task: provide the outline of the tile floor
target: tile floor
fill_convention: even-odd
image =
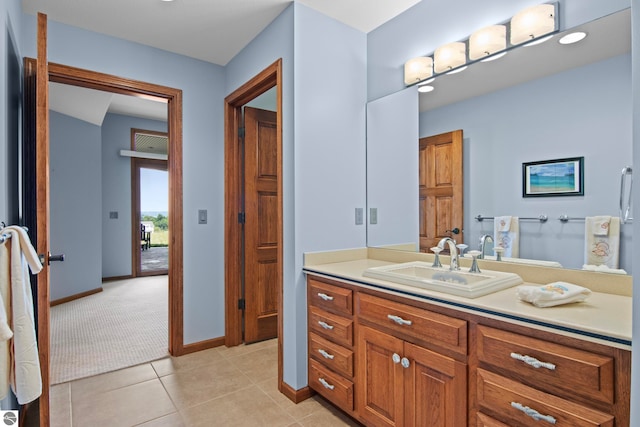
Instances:
[[[271,340],[255,344],[230,348],[220,347],[175,358],[168,358],[117,371],[53,386],[51,390],[51,427],[143,426],[147,427],[232,426],[358,426],[358,424],[334,408],[325,400],[317,395],[296,405],[277,391],[277,340]]]

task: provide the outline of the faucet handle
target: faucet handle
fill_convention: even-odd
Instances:
[[[471,267],[468,272],[478,273],[482,273],[481,272],[477,264],[477,260],[478,256],[483,252],[476,250],[471,250],[467,253],[473,258]]]
[[[506,249],[500,246],[497,246],[493,248],[495,253],[496,253],[496,261],[502,261],[502,254],[503,254],[505,250]]]
[[[442,250],[442,248],[436,246],[429,249],[433,252],[434,252],[435,255],[434,260],[432,266],[433,267],[441,268],[443,266],[442,265],[439,258],[439,254]]]

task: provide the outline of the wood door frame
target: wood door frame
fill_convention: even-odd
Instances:
[[[282,392],[283,382],[282,364],[283,296],[283,229],[282,128],[282,59],[279,59],[225,98],[224,115],[225,157],[225,307],[225,346],[236,346],[242,344],[242,310],[238,308],[238,300],[242,298],[241,279],[243,273],[242,258],[242,227],[238,220],[238,215],[241,211],[242,185],[242,170],[241,163],[242,155],[240,151],[238,130],[242,124],[242,107],[253,99],[275,86],[277,93],[277,109],[276,113],[277,133],[277,186],[278,190],[277,203],[277,232],[280,242],[278,254],[277,279],[279,283],[278,304],[278,388]]]
[[[39,64],[37,60],[32,58],[25,58],[25,63],[32,67],[48,67],[48,82],[54,82],[121,94],[142,97],[166,102],[168,106],[168,122],[169,148],[168,159],[169,181],[169,226],[172,231],[170,235],[169,271],[168,349],[171,355],[178,356],[184,354],[183,328],[183,234],[182,121],[182,90],[119,77],[102,73],[54,63]],[[43,379],[43,392],[41,399],[48,400],[50,343],[48,335],[50,318],[49,305],[49,290],[39,286],[37,290],[38,340]],[[40,413],[41,425],[49,425],[48,402]],[[38,152],[37,161],[48,161],[48,153]],[[45,186],[38,182],[38,191]]]
[[[143,168],[159,170],[168,172],[168,161],[157,159],[131,158],[131,193],[132,197],[131,202],[132,210],[131,215],[132,221],[131,234],[132,250],[132,277],[142,277],[168,274],[168,270],[152,270],[144,273],[141,268],[140,227],[135,226],[141,222],[140,195],[140,169]],[[151,134],[151,131],[143,131],[139,129],[131,129],[132,140],[136,133],[143,133]],[[167,135],[163,132],[153,132],[153,134],[160,135]]]

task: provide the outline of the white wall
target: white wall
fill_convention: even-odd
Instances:
[[[481,234],[493,234],[493,221],[479,222],[473,219],[476,215],[490,216],[511,215],[531,217],[546,214],[550,219],[542,225],[539,221],[520,221],[520,257],[558,261],[566,268],[581,268],[584,262],[584,221],[560,222],[557,218],[564,213],[574,217],[598,215],[618,216],[620,177],[621,169],[630,164],[632,149],[631,55],[623,55],[613,58],[420,114],[420,137],[461,129],[464,133],[464,212],[465,243],[476,248]],[[522,198],[522,162],[528,162],[581,156],[585,158],[584,196]],[[620,267],[632,272],[631,226],[621,226]],[[602,84],[602,77],[606,76],[607,84]]]
[[[223,291],[223,229],[222,209],[224,197],[222,189],[224,69],[219,66],[157,49],[73,27],[49,20],[48,31],[48,59],[53,62],[181,89],[183,93],[183,154],[184,208],[184,343],[187,344],[224,336]],[[23,14],[22,55],[36,57],[36,17]],[[197,209],[209,209],[209,225],[197,225]]]
[[[101,191],[102,187],[101,166],[101,142],[100,127],[56,112],[50,111],[50,239],[51,249],[54,254],[64,253],[65,261],[53,263],[50,270],[50,300],[54,301],[69,296],[96,289],[101,288],[102,233],[101,228]]]
[[[166,122],[138,118],[109,113],[105,117],[101,128],[102,170],[102,183],[101,192],[102,196],[101,223],[102,249],[102,277],[115,277],[132,275],[132,256],[131,233],[132,217],[131,172],[131,158],[123,157],[119,155],[120,149],[131,150],[131,128],[164,132],[168,131]],[[110,212],[117,212],[119,218],[113,219],[109,217]]]

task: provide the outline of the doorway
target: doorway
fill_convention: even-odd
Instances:
[[[225,98],[225,207],[225,345],[234,346],[247,342],[266,339],[273,333],[278,336],[278,389],[283,392],[282,369],[282,238],[283,234],[282,195],[282,60],[280,59]],[[275,89],[275,112],[267,112],[263,108],[245,107],[271,89]]]

